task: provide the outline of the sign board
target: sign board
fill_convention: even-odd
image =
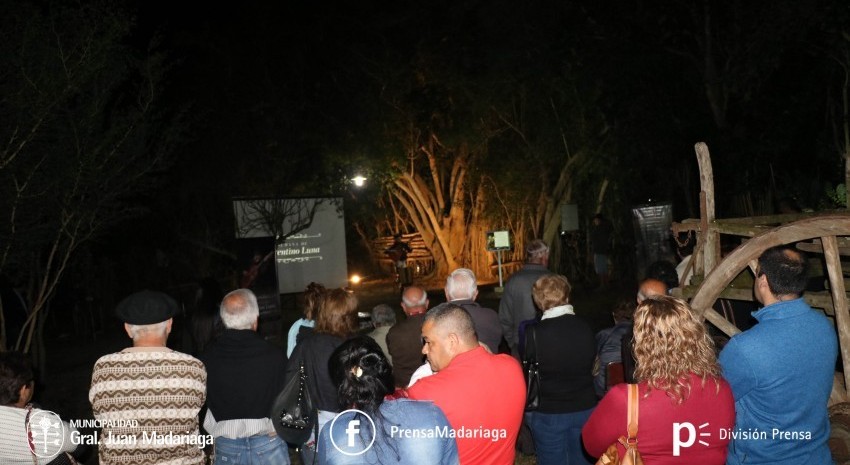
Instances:
[[[576,204],[560,204],[561,222],[561,231],[569,232],[579,231],[579,225],[578,208]]]
[[[319,282],[329,288],[346,286],[348,280],[344,221],[341,198],[282,198],[278,199],[258,199],[234,200],[234,212],[236,219],[236,238],[273,237],[275,246],[274,261],[277,274],[278,293],[301,293],[309,282]]]
[[[486,234],[486,250],[491,251],[507,250],[511,249],[509,231],[488,231]]]
[[[671,229],[673,212],[671,203],[641,205],[632,208],[632,219],[636,244],[635,250],[636,256],[637,278],[640,280],[644,278],[646,269],[652,264],[660,260],[668,260],[675,255],[671,248]]]

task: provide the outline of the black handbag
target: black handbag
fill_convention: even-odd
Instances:
[[[271,416],[276,432],[281,439],[292,445],[299,446],[308,440],[312,431],[318,427],[318,411],[312,401],[307,388],[305,368],[301,362],[298,376],[294,377],[287,382],[284,388],[277,397],[273,404]]]
[[[536,334],[534,325],[528,325],[525,331],[525,347],[523,361],[524,374],[527,388],[525,411],[533,411],[538,408],[540,400],[540,380],[539,365],[537,357]]]

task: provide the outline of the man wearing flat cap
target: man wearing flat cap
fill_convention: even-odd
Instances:
[[[145,465],[202,465],[205,458],[202,450],[205,440],[199,433],[198,414],[206,395],[206,371],[203,364],[194,357],[167,348],[166,343],[172,324],[172,318],[178,309],[177,302],[162,292],[142,291],[131,295],[119,303],[116,309],[116,316],[125,323],[124,327],[134,345],[122,351],[101,357],[94,366],[89,397],[95,419],[101,423],[99,450],[100,465]]]

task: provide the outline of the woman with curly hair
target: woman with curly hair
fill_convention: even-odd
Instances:
[[[645,462],[655,465],[690,463],[705,465],[725,464],[730,433],[735,423],[734,400],[728,383],[722,378],[713,343],[702,321],[695,315],[684,301],[669,296],[653,296],[639,304],[634,314],[634,354],[636,362],[635,378],[638,382],[639,404],[637,447]],[[602,400],[583,428],[582,435],[585,447],[591,455],[598,457],[612,444],[627,433],[627,385],[621,384],[612,388]],[[619,445],[621,454],[626,450]]]
[[[456,441],[450,436],[437,434],[452,429],[443,412],[430,401],[418,401],[407,399],[384,399],[394,388],[392,368],[380,347],[374,340],[366,336],[358,336],[345,342],[336,349],[330,357],[329,368],[332,380],[338,387],[338,398],[345,411],[322,429],[318,444],[318,463],[326,465],[373,464],[417,465],[421,464],[454,465],[459,463]]]

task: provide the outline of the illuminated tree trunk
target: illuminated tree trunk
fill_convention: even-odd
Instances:
[[[470,267],[479,278],[490,277],[491,273],[483,246],[485,227],[483,216],[483,189],[479,186],[470,194],[468,169],[472,153],[465,142],[448,151],[433,134],[427,144],[419,148],[428,166],[417,166],[416,161],[423,160],[421,156],[411,157],[409,169],[395,177],[391,193],[409,216],[411,222],[420,234],[435,260],[435,276],[444,276],[458,267]]]

